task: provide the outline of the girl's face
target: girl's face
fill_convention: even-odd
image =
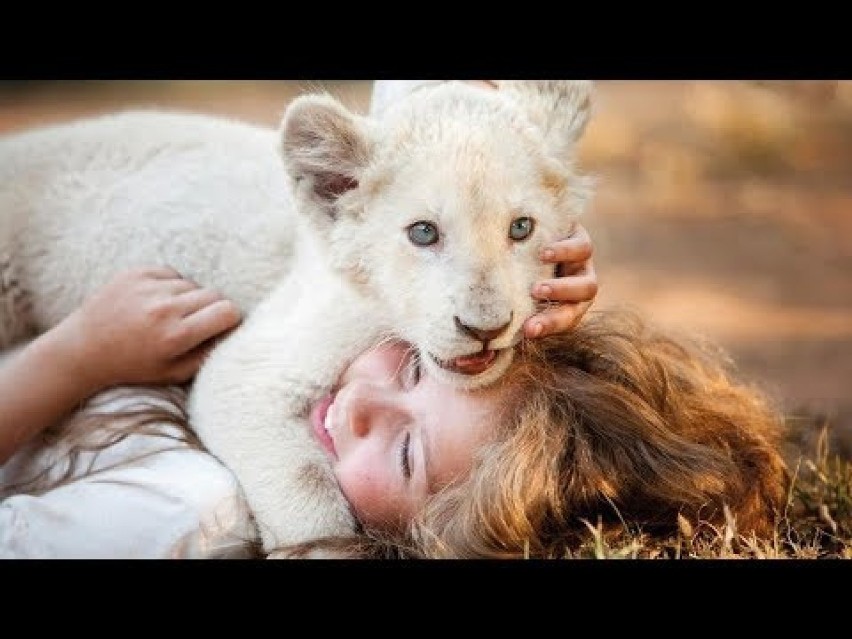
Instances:
[[[336,478],[344,494],[361,522],[372,527],[393,528],[407,522],[430,495],[470,469],[474,452],[489,436],[497,396],[490,391],[464,392],[422,374],[416,355],[400,342],[380,346],[363,354],[352,363],[339,380],[338,390],[311,407],[310,419],[315,435],[330,457]]]

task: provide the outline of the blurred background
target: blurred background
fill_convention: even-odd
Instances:
[[[580,149],[579,167],[598,178],[598,188],[584,220],[594,239],[600,284],[598,308],[626,305],[637,307],[671,330],[700,334],[725,347],[743,374],[765,388],[807,431],[829,422],[836,452],[852,457],[852,82],[608,81],[598,83],[596,111]],[[279,81],[142,81],[40,82],[0,82],[0,133],[128,108],[159,108],[204,111],[276,126],[286,104],[297,94],[318,89],[330,91],[354,110],[365,111],[371,82]]]

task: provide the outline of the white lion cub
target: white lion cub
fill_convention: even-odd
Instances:
[[[383,337],[394,336],[414,344],[429,374],[469,388],[490,384],[508,368],[525,319],[536,310],[529,288],[549,270],[537,257],[542,245],[569,234],[588,192],[587,183],[573,172],[573,149],[589,117],[591,85],[580,81],[506,81],[493,93],[455,82],[421,88],[372,119],[355,115],[329,96],[303,96],[286,110],[280,133],[205,116],[134,112],[15,136],[0,143],[0,347],[56,323],[75,308],[85,295],[121,267],[164,262],[207,286],[214,286],[251,312],[243,325],[215,349],[197,377],[190,399],[190,421],[205,445],[235,473],[256,518],[265,550],[352,530],[355,521],[306,420],[309,405],[331,388],[349,361]]]

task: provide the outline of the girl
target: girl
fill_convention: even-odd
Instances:
[[[495,387],[475,393],[460,393],[419,375],[415,356],[399,344],[363,355],[344,375],[335,397],[320,403],[312,418],[323,416],[325,434],[316,428],[332,460],[338,481],[363,526],[362,534],[348,539],[330,539],[296,548],[281,549],[279,556],[294,556],[319,547],[349,556],[442,558],[559,557],[574,546],[586,529],[583,521],[601,521],[608,528],[632,525],[647,533],[667,536],[677,531],[680,516],[697,529],[702,523],[718,526],[727,522],[726,507],[741,534],[771,535],[783,505],[788,477],[779,450],[783,419],[756,390],[735,380],[719,353],[657,333],[631,313],[597,313],[570,332],[524,343],[513,366]]]
[[[384,344],[363,354],[345,371],[332,395],[317,400],[308,416],[318,444],[328,453],[335,477],[361,526],[350,538],[323,539],[272,553],[278,557],[310,556],[452,558],[497,557],[559,557],[576,544],[586,530],[583,521],[602,521],[606,527],[632,526],[652,535],[676,532],[681,517],[694,527],[725,524],[732,515],[741,534],[771,535],[786,494],[787,474],[779,452],[782,418],[757,391],[735,380],[719,353],[659,334],[633,315],[612,311],[593,314],[570,332],[523,343],[509,372],[492,388],[466,393],[440,383],[421,371],[415,354],[403,344]],[[14,522],[0,528],[18,556],[110,556],[257,557],[256,532],[233,479],[192,439],[179,396],[161,395],[122,413],[102,413],[97,402],[71,420],[57,453],[76,452],[76,469],[66,460],[10,499],[38,500],[52,517],[29,522],[29,533],[10,534]]]

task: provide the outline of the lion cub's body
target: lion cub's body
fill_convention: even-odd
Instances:
[[[534,311],[529,286],[549,273],[537,257],[541,245],[569,233],[582,204],[583,184],[573,173],[570,153],[588,117],[588,87],[585,82],[509,82],[494,94],[457,83],[419,90],[374,120],[353,115],[329,97],[302,97],[287,108],[281,133],[197,114],[130,113],[24,134],[0,141],[0,347],[56,324],[116,270],[136,265],[167,264],[205,285],[216,287],[251,313],[242,327],[216,348],[198,376],[190,398],[191,422],[206,446],[235,472],[257,519],[266,549],[351,530],[354,521],[305,419],[308,406],[333,385],[347,362],[382,336],[393,335],[417,345],[431,374],[468,387],[490,383],[507,369],[524,320]],[[498,354],[494,365],[483,374],[467,379],[440,364],[478,352],[484,344],[459,328],[459,323],[487,330],[504,327],[487,345]],[[440,229],[440,240],[431,246],[414,246],[406,229],[424,219]],[[520,242],[509,238],[509,226],[519,218],[534,219],[534,232]]]
[[[118,270],[137,265],[168,264],[184,274],[220,290],[244,308],[252,308],[289,269],[293,251],[293,207],[285,179],[275,131],[198,115],[132,112],[26,133],[0,141],[0,257],[5,287],[0,291],[0,347],[5,347],[29,331],[52,327],[80,304],[83,298]]]

